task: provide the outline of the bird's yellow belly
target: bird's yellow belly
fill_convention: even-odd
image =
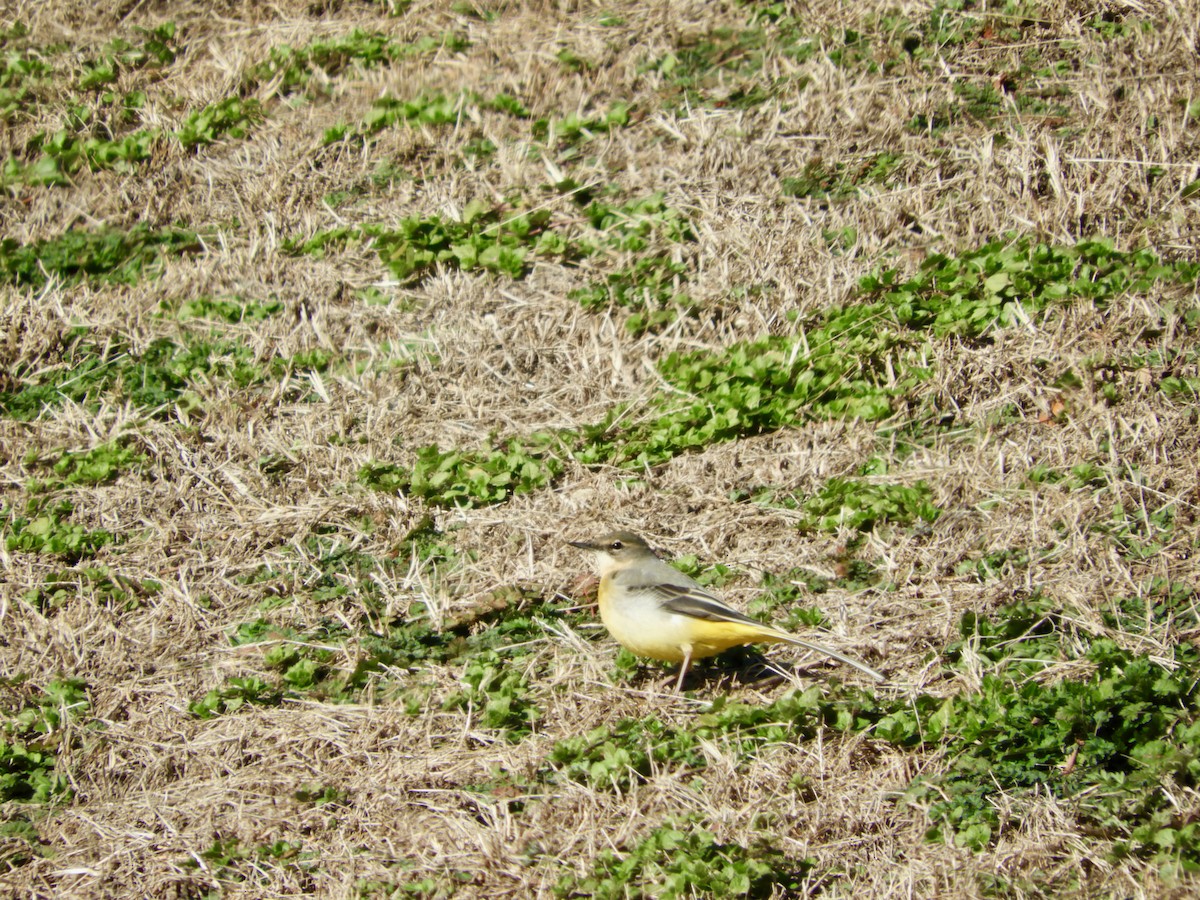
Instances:
[[[648,599],[619,609],[608,603],[600,603],[601,618],[611,635],[623,646],[636,655],[666,662],[681,662],[689,653],[693,659],[715,655],[732,647],[758,641],[773,641],[769,631],[742,623],[705,620],[663,610],[655,601]]]

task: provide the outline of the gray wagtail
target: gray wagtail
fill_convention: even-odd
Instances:
[[[612,636],[635,655],[682,664],[675,689],[679,693],[692,660],[711,656],[736,646],[757,642],[770,643],[787,642],[827,656],[854,667],[878,681],[884,680],[880,673],[852,658],[756,621],[728,606],[693,580],[657,557],[643,538],[628,531],[617,530],[594,541],[571,541],[570,545],[596,553],[600,578],[598,597],[601,619]]]

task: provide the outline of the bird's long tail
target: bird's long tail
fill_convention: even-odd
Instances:
[[[789,643],[827,656],[857,669],[880,683],[885,680],[883,675],[865,664],[855,659],[837,651],[771,628],[768,633],[777,641]]]

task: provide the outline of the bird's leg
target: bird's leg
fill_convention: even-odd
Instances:
[[[681,693],[683,683],[690,666],[692,658],[692,646],[686,645],[682,648],[684,651],[684,658],[681,664],[680,670],[675,690],[676,695]]]

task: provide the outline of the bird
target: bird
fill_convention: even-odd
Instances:
[[[659,558],[642,537],[628,530],[615,530],[594,540],[568,541],[571,546],[594,553],[600,578],[598,597],[601,620],[613,638],[635,655],[681,665],[674,692],[679,693],[693,660],[719,654],[733,647],[753,643],[788,643],[819,653],[856,668],[878,682],[885,677],[867,665],[848,656],[757,621],[731,607],[686,575]]]

